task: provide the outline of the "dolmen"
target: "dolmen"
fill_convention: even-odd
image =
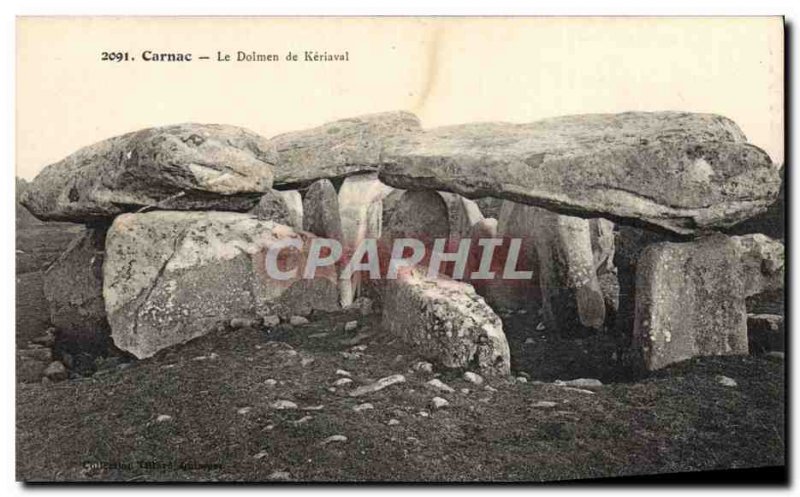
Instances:
[[[88,229],[45,274],[45,289],[56,328],[107,330],[116,346],[142,359],[199,336],[240,317],[259,324],[347,308],[367,293],[381,301],[383,327],[421,355],[448,368],[477,367],[484,375],[509,375],[511,357],[501,321],[493,309],[541,307],[541,321],[531,313],[531,327],[545,326],[557,332],[622,333],[644,368],[657,369],[694,356],[748,353],[747,298],[783,287],[783,244],[759,234],[726,235],[727,229],[768,210],[782,188],[779,172],[766,153],[749,143],[734,122],[716,115],[672,112],[605,114],[560,117],[527,124],[481,123],[427,129],[409,112],[387,112],[337,121],[268,139],[235,126],[188,124],[145,129],[93,144],[42,170],[21,202],[39,219],[83,223]],[[351,270],[367,240],[384,259],[395,240],[418,238],[427,248],[441,244],[467,261],[419,259],[403,268],[393,280],[375,281],[371,271]],[[324,238],[341,245],[341,256],[310,279],[294,274],[277,280],[269,275],[270,254],[281,248],[280,257],[272,262],[282,269],[300,267],[312,257],[308,248]],[[500,208],[496,218],[484,216],[479,207],[488,196]],[[501,276],[516,274],[513,284]]]

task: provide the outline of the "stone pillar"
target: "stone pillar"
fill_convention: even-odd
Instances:
[[[637,264],[635,318],[633,333],[634,352],[640,356],[645,369],[654,370],[697,356],[747,354],[748,349],[744,275],[735,244],[728,236],[714,235],[694,241],[679,243],[665,242],[649,245],[643,252]]]
[[[597,277],[595,259],[592,249],[592,238],[589,219],[561,215],[542,209],[536,209],[534,219],[534,241],[539,261],[543,314],[547,327],[567,332],[582,328],[601,329],[605,321],[605,300]]]
[[[350,254],[366,238],[381,238],[382,200],[394,189],[378,181],[377,173],[369,173],[349,176],[343,182],[339,191],[338,198],[342,232],[343,258]],[[361,282],[361,275],[357,273],[350,279],[341,279],[339,283],[340,293],[340,302],[343,307],[351,304],[359,290]]]

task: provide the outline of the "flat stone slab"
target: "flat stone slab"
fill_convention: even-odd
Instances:
[[[213,210],[246,211],[253,207],[272,184],[272,168],[278,157],[265,138],[243,128],[224,125],[191,123],[145,129],[108,139],[83,148],[42,170],[21,199],[22,204],[39,219],[55,221],[89,222],[111,218],[122,213],[135,211],[148,206],[172,210]]]
[[[394,136],[417,132],[421,129],[419,119],[409,112],[386,112],[333,121],[312,129],[291,132],[273,137],[269,141],[276,149],[280,160],[275,170],[275,185],[304,186],[320,179],[328,179],[348,176],[353,174],[378,171],[380,158],[388,140]]]
[[[637,353],[641,353],[644,367],[649,370],[660,369],[670,364],[699,356],[748,354],[747,314],[745,306],[743,269],[737,257],[735,242],[723,235],[715,235],[692,242],[682,243],[665,242],[652,244],[643,251],[637,266],[636,283],[636,305],[633,341]]]
[[[492,196],[541,207],[568,215],[592,218],[603,217],[622,223],[653,226],[681,234],[688,234],[730,226],[765,211],[776,199],[780,186],[778,169],[761,149],[746,143],[744,135],[732,120],[716,115],[671,112],[579,115],[548,119],[527,124],[477,123],[431,129],[425,132],[394,137],[384,155],[379,178],[386,184],[403,189],[430,189],[450,191],[471,198]]]
[[[125,214],[116,218],[106,236],[106,257],[103,269],[103,295],[113,340],[116,346],[141,358],[148,357],[163,349],[205,334],[236,319],[257,319],[278,314],[284,318],[297,314],[306,314],[314,310],[333,311],[338,309],[338,294],[335,275],[319,268],[315,279],[301,279],[306,256],[305,250],[283,249],[277,262],[279,269],[288,271],[297,266],[298,274],[285,280],[274,279],[265,270],[265,256],[268,248],[279,242],[294,239],[309,247],[311,234],[295,231],[289,227],[241,213],[156,211],[142,214]]]
[[[417,271],[413,271],[395,280],[387,280],[383,295],[383,307],[382,322],[385,329],[399,337],[426,359],[438,362],[448,368],[478,368],[483,375],[510,375],[510,352],[500,319],[469,284],[441,277],[432,279],[426,278]]]

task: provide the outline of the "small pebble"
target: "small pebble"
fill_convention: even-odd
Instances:
[[[438,409],[440,409],[449,405],[449,403],[446,399],[439,397],[434,397],[431,401],[434,407]]]
[[[719,383],[724,386],[729,387],[736,387],[738,386],[737,382],[733,379],[729,377],[722,375],[718,375],[716,378]]]
[[[277,381],[274,379],[268,379],[264,381],[265,385],[269,387],[273,387],[277,385]]]
[[[295,409],[299,406],[293,402],[286,400],[279,400],[272,403],[272,408],[280,410],[291,409]]]
[[[344,331],[347,332],[351,332],[357,329],[358,327],[358,323],[357,319],[352,321],[348,321],[344,326]]]
[[[528,379],[522,376],[518,376],[516,379],[517,382],[520,383],[527,383],[528,381]]]
[[[352,383],[353,381],[352,379],[345,377],[344,377],[337,380],[332,384],[337,387],[338,387],[346,385]]]
[[[454,389],[449,386],[440,380],[438,379],[432,379],[426,383],[430,388],[441,391],[448,392],[454,392]]]
[[[366,410],[370,410],[374,409],[374,408],[373,404],[369,403],[364,403],[353,407],[353,411],[360,412]]]
[[[392,418],[386,423],[390,426],[396,425],[400,424],[399,420]]]
[[[156,421],[157,422],[161,423],[162,422],[168,422],[173,420],[173,417],[169,415],[161,414],[157,416]]]
[[[532,407],[537,408],[552,408],[558,405],[554,402],[550,401],[538,401],[532,405]]]
[[[275,315],[271,315],[273,316],[267,316],[263,318],[263,325],[267,327],[275,327],[279,325],[280,324],[280,320],[279,316]]]
[[[307,318],[300,316],[291,316],[289,321],[292,326],[299,326],[304,325],[309,323],[309,321]]]
[[[250,413],[252,411],[252,407],[244,407],[237,410],[237,412],[238,414],[243,415]]]
[[[467,371],[463,374],[464,379],[474,384],[479,385],[483,384],[484,380],[483,377],[476,373]]]
[[[257,460],[258,460],[268,456],[268,452],[266,451],[261,451],[259,452],[252,457]]]
[[[348,371],[340,369],[337,369],[335,373],[337,375],[342,376],[349,377],[352,375]]]
[[[323,445],[334,442],[345,442],[348,440],[346,436],[342,435],[332,435],[321,442]]]

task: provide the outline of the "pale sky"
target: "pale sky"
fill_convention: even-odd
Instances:
[[[99,140],[146,127],[183,122],[220,123],[244,126],[268,137],[286,131],[316,126],[326,121],[380,111],[407,110],[417,114],[425,127],[480,121],[526,122],[546,117],[580,113],[673,110],[718,113],[737,121],[751,142],[767,151],[776,163],[783,163],[783,27],[781,18],[336,18],[330,19],[246,18],[21,18],[17,30],[17,175],[31,179],[45,166]],[[191,52],[216,58],[216,51],[274,53],[283,58],[289,50],[301,54],[306,50],[334,53],[349,51],[350,62],[228,62],[154,63],[140,60],[143,50]],[[126,51],[137,60],[118,63],[100,61],[102,51]]]

